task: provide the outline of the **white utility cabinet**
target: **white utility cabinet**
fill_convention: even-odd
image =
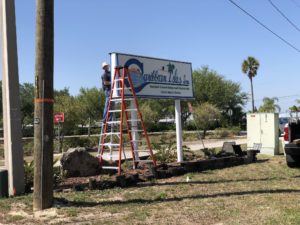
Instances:
[[[247,148],[250,150],[254,143],[261,143],[262,145],[261,150],[261,154],[274,155],[279,154],[279,118],[278,113],[247,113]]]

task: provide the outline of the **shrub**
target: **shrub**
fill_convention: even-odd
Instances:
[[[233,153],[229,153],[221,150],[221,149],[216,148],[206,149],[208,148],[200,150],[204,153],[204,154],[206,158],[217,158],[229,156],[235,155]]]
[[[92,136],[88,137],[73,137],[65,138],[62,145],[62,149],[65,151],[69,149],[69,148],[82,147],[92,148],[98,146],[99,141],[99,137],[95,136]],[[54,143],[54,149],[58,149],[58,147],[59,143],[57,139]]]
[[[25,188],[25,193],[27,193],[31,192],[31,188],[33,187],[34,177],[34,161],[32,160],[33,161],[29,162],[24,161],[24,170]],[[62,181],[63,177],[60,167],[53,167],[53,182],[54,186],[56,186]],[[58,160],[57,158],[55,161],[54,159],[53,166],[54,166]]]
[[[194,121],[189,121],[185,123],[184,126],[184,130],[191,131],[197,130],[197,127]]]
[[[29,139],[31,140],[24,140],[23,142],[23,146],[24,156],[32,156],[34,151],[34,143],[33,139]]]
[[[25,192],[28,193],[31,191],[31,187],[33,187],[34,171],[34,165],[33,161],[29,162],[26,162],[24,159],[24,171],[25,187]]]
[[[216,125],[217,121],[221,118],[221,115],[218,108],[215,106],[211,104],[206,102],[207,103],[204,103],[195,107],[194,109],[194,113],[193,114],[196,126],[200,129],[203,130],[202,137],[204,140],[206,133],[206,131],[212,127],[212,126]]]
[[[157,153],[155,155],[156,159],[161,162],[164,163],[168,163],[172,162],[177,161],[177,148],[176,141],[168,139],[161,139],[160,142],[156,143],[152,143],[153,146],[156,151],[157,149]],[[191,149],[186,146],[183,146],[183,151],[187,151]]]
[[[239,127],[233,127],[229,128],[219,128],[215,129],[215,137],[221,138],[233,136],[239,135],[239,134],[241,130]]]

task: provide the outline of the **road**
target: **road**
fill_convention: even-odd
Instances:
[[[192,151],[198,150],[206,148],[215,148],[222,147],[224,142],[235,142],[240,145],[242,144],[246,144],[247,142],[247,138],[244,136],[240,137],[238,137],[230,139],[207,139],[203,140],[203,144],[202,143],[201,141],[185,142],[184,141],[184,145],[188,146]],[[203,145],[204,144],[204,147]]]

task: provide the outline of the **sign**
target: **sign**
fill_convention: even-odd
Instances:
[[[62,112],[58,112],[60,113],[55,113],[54,116],[54,122],[55,124],[64,123],[64,113]]]
[[[119,66],[127,66],[132,79],[135,92],[137,97],[144,98],[152,98],[175,99],[193,99],[192,72],[192,68],[191,63],[162,59],[119,53],[111,53],[111,64],[112,68]],[[131,95],[130,89],[125,90],[125,95]],[[125,85],[129,88],[129,82],[125,79]],[[112,75],[114,72],[112,69]]]

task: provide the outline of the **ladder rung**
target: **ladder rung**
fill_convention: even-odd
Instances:
[[[140,122],[142,120],[138,119],[131,119],[126,121],[133,122]]]
[[[150,150],[132,150],[135,152],[149,152],[150,154]]]
[[[120,144],[104,143],[106,144],[99,144],[99,146],[120,146]]]
[[[135,108],[132,108],[124,110],[125,111],[137,111],[137,109]],[[109,112],[112,112],[110,113],[115,112],[121,112],[121,110],[109,110]],[[130,121],[141,121],[139,120],[127,120]]]
[[[109,121],[106,123],[111,124],[120,124],[122,122],[118,121]]]
[[[114,90],[123,90],[121,89],[127,90],[131,90],[131,88],[114,88]]]
[[[119,168],[118,167],[110,166],[102,166],[102,169],[114,169],[118,170]]]
[[[117,97],[119,98],[114,98],[110,100],[112,101],[120,101],[121,103],[122,99],[123,98]],[[125,101],[133,100],[133,98],[124,98]]]
[[[119,78],[115,79],[114,81],[122,81],[122,78],[117,79]],[[124,79],[129,79],[126,77],[124,77]]]
[[[102,136],[107,135],[105,136],[112,135],[118,135],[121,133],[119,132],[111,132],[107,133],[103,134],[105,133],[101,134],[99,135]]]
[[[144,130],[128,130],[131,132],[144,132]]]

